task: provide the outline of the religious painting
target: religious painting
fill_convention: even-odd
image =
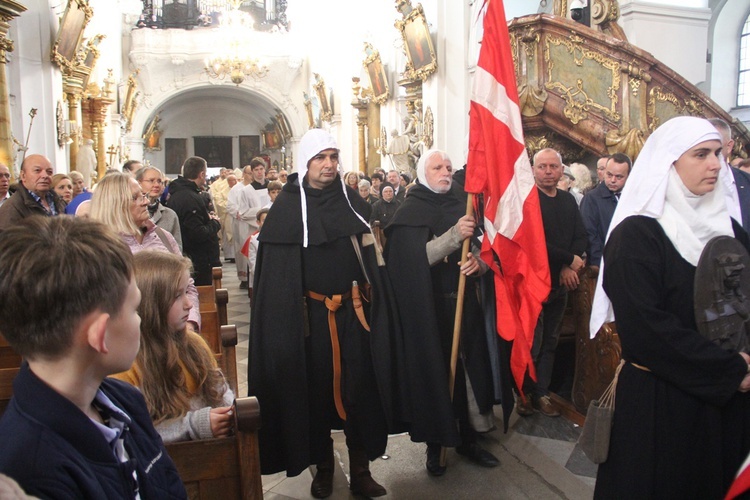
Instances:
[[[389,98],[390,94],[387,76],[378,51],[372,47],[372,45],[366,42],[365,47],[366,58],[363,63],[366,70],[368,78],[370,82],[370,86],[373,92],[373,101],[379,104],[383,103]]]
[[[251,135],[249,136],[239,136],[240,168],[249,165],[251,160],[260,154],[260,135]]]
[[[262,132],[263,150],[274,150],[279,149],[283,146],[282,140],[279,136],[278,132],[275,126],[270,125]]]
[[[52,59],[59,65],[61,69],[70,69],[76,64],[76,58],[83,35],[84,29],[93,15],[93,10],[88,4],[86,0],[68,0],[67,6],[61,22],[56,41],[52,49]]]
[[[285,139],[292,137],[291,125],[285,115],[280,109],[276,109],[276,113],[275,118],[278,124],[281,136]]]
[[[206,160],[208,168],[234,168],[232,161],[232,137],[218,137],[212,136],[210,137],[194,137],[194,147],[195,155],[203,158]]]
[[[163,132],[159,129],[159,123],[161,119],[158,113],[157,113],[150,122],[143,135],[145,150],[149,152],[154,151],[161,151],[160,139]]]
[[[437,60],[429,29],[422,6],[418,4],[404,19],[396,22],[396,26],[401,32],[408,61],[404,75],[408,78],[426,80],[437,68]]]
[[[184,162],[187,158],[187,139],[181,138],[165,138],[165,173],[169,175],[179,175],[181,172],[181,168]]]

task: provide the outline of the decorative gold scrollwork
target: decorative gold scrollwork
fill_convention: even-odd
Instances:
[[[626,64],[621,62],[621,71],[629,76],[628,82],[633,96],[637,96],[642,81],[647,83],[651,81],[651,75],[646,71],[638,67],[634,62]]]
[[[660,86],[655,86],[650,89],[646,112],[649,120],[649,131],[652,132],[661,125],[661,123],[675,116],[681,116],[686,115],[704,117],[704,106],[694,94],[682,101],[673,93],[665,90]],[[671,108],[660,106],[660,104],[671,104]]]
[[[554,90],[559,92],[566,103],[563,113],[574,125],[587,118],[590,110],[595,109],[600,111],[613,121],[619,122],[621,117],[616,108],[618,101],[617,91],[619,90],[621,81],[620,70],[620,63],[599,53],[582,46],[584,41],[578,34],[574,33],[567,38],[546,37],[545,54],[548,70],[548,81],[545,85],[548,90]],[[554,61],[551,52],[551,46],[563,46],[571,56],[576,67],[583,68],[586,60],[592,61],[607,70],[606,74],[611,77],[611,84],[606,90],[609,108],[595,101],[585,89],[582,78],[577,77],[574,85],[567,85],[561,81],[555,81],[556,76],[561,80],[565,75],[564,62],[557,57]],[[556,63],[561,66],[559,75],[555,75]],[[567,71],[572,75],[581,75],[581,70],[576,71]],[[587,75],[589,79],[599,75]]]

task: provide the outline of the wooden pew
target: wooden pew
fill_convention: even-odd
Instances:
[[[261,424],[258,401],[254,396],[235,399],[235,435],[227,438],[180,442],[166,445],[169,455],[175,463],[188,493],[190,499],[263,499],[257,436],[257,431]]]
[[[237,335],[235,325],[226,325],[228,293],[225,289],[214,290],[213,286],[198,286],[201,320],[201,336],[205,339],[216,358],[219,366],[224,373],[233,391],[237,392],[237,375],[235,346],[237,345]]]
[[[235,423],[236,435],[226,438],[170,443],[166,447],[176,466],[191,499],[235,498],[242,499],[259,499],[263,498],[257,438],[257,430],[260,426],[259,406],[256,397],[236,399]],[[237,331],[235,326],[222,324],[220,306],[223,302],[223,322],[226,323],[226,304],[229,296],[226,290],[215,290],[213,286],[198,286],[202,327],[201,334],[211,348],[231,388],[237,394],[237,380],[236,357]]]
[[[0,416],[5,411],[12,396],[12,382],[19,370],[21,365],[22,359],[10,346],[4,337],[0,334]]]

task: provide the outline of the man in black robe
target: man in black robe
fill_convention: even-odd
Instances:
[[[478,414],[491,421],[494,401],[490,360],[484,331],[483,314],[477,296],[477,276],[487,270],[487,266],[470,252],[466,263],[459,267],[463,239],[474,236],[476,224],[473,217],[465,215],[465,205],[451,192],[452,166],[446,153],[432,150],[423,155],[417,168],[419,182],[409,190],[409,194],[386,229],[387,242],[386,251],[387,268],[399,308],[403,337],[404,358],[409,360],[402,382],[409,406],[405,412],[412,441],[427,443],[427,470],[432,475],[443,475],[446,466],[440,464],[440,447],[457,447],[457,452],[482,466],[493,467],[500,463],[496,458],[476,443],[477,432],[469,422],[469,401],[474,400],[476,408],[471,414]],[[450,357],[460,272],[467,276],[460,346],[452,403],[449,391]]]
[[[384,308],[378,261],[382,262],[367,223],[370,207],[360,196],[341,182],[336,141],[326,131],[310,130],[300,142],[298,174],[292,174],[270,210],[261,233],[255,274],[249,350],[249,394],[258,397],[263,413],[263,426],[259,433],[262,474],[286,470],[288,476],[295,476],[312,464],[318,465],[310,493],[318,499],[331,495],[334,468],[333,445],[330,435],[331,428],[344,428],[349,454],[352,492],[371,497],[384,495],[387,491],[371,477],[368,461],[383,455],[387,441],[387,417],[390,413],[389,388],[390,363],[388,311]]]

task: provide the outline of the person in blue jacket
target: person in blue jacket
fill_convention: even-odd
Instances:
[[[100,222],[80,218],[31,216],[23,224],[10,227],[0,235],[0,260],[4,266],[0,278],[0,321],[3,336],[24,361],[13,383],[13,396],[0,422],[0,473],[10,476],[29,494],[42,498],[80,498],[84,499],[119,498],[187,498],[186,493],[176,469],[152,423],[143,397],[134,387],[106,376],[129,369],[138,351],[140,342],[140,318],[137,311],[141,296],[133,276],[132,253],[120,238]]]

